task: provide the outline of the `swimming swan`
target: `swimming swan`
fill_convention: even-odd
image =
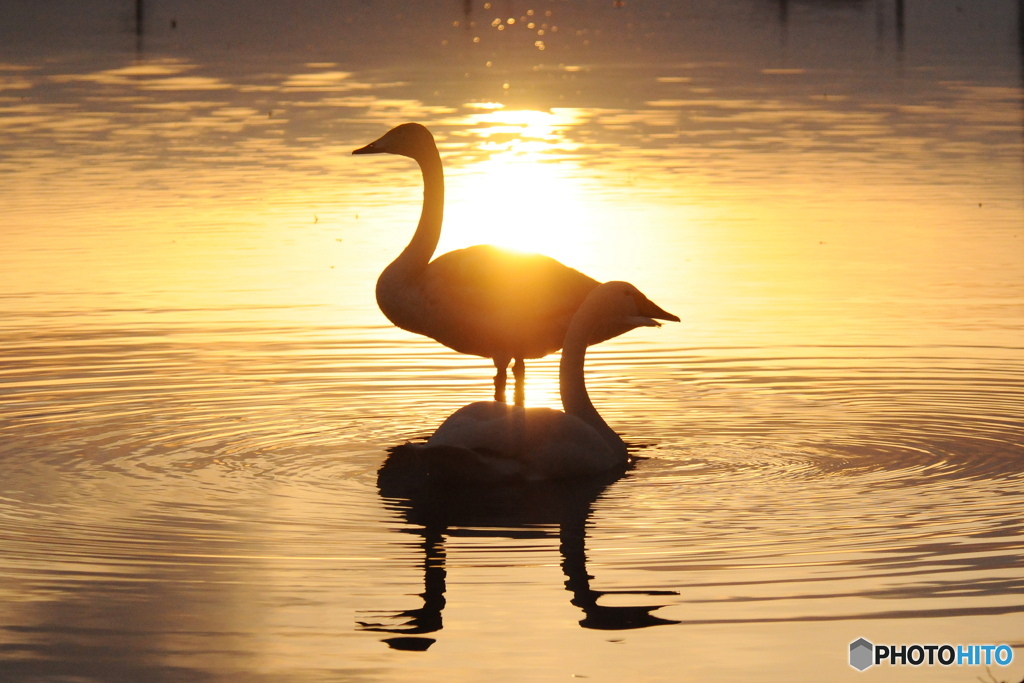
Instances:
[[[483,483],[513,480],[530,481],[555,480],[592,476],[628,464],[627,446],[602,418],[592,404],[585,386],[584,362],[588,341],[595,330],[610,322],[634,327],[659,325],[655,318],[679,322],[679,318],[661,309],[628,282],[607,282],[593,290],[574,316],[565,337],[559,370],[560,395],[565,412],[548,408],[513,406],[500,402],[476,402],[463,407],[447,418],[424,445],[408,445],[394,451],[384,467],[393,469],[391,476],[411,478],[417,476],[439,482]]]
[[[560,349],[572,315],[599,282],[547,256],[515,253],[484,244],[450,252],[430,261],[439,240],[443,220],[444,180],[441,159],[431,133],[419,123],[405,123],[394,128],[375,141],[351,153],[360,154],[390,153],[408,157],[418,162],[424,181],[424,197],[418,226],[407,248],[381,273],[376,286],[376,298],[381,311],[397,327],[429,337],[458,352],[492,359],[496,368],[494,400],[504,402],[507,366],[514,358],[515,403],[523,404],[525,359],[539,358]],[[633,328],[620,322],[595,329],[589,344],[599,343]]]

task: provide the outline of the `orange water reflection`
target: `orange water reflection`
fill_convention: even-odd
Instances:
[[[896,41],[888,2],[693,2],[645,2],[538,4],[556,16],[533,22],[497,3],[347,5],[334,13],[268,2],[259,16],[239,16],[231,3],[152,3],[146,40],[115,33],[124,2],[64,8],[96,32],[33,3],[0,3],[0,339],[0,461],[3,597],[13,607],[1,618],[11,654],[0,665],[59,676],[81,668],[90,651],[142,679],[186,665],[197,678],[269,675],[303,680],[350,674],[418,681],[425,670],[480,680],[504,665],[507,680],[579,674],[655,679],[670,670],[692,679],[837,680],[850,671],[841,652],[860,623],[891,642],[995,642],[1012,637],[1020,618],[1021,381],[1024,286],[1020,60],[1016,1],[908,3],[906,44]],[[354,629],[360,610],[408,609],[423,580],[414,527],[373,485],[386,448],[427,434],[457,406],[490,396],[490,366],[389,326],[374,302],[372,283],[411,237],[422,197],[419,173],[406,159],[359,160],[348,152],[408,119],[434,130],[446,164],[448,205],[441,251],[486,242],[546,253],[599,279],[631,280],[683,323],[633,332],[589,352],[588,381],[597,408],[648,459],[596,501],[586,531],[595,591],[662,589],[680,593],[664,616],[685,622],[613,643],[579,628],[552,542],[467,535],[448,539],[449,603],[434,660],[385,658],[380,642]],[[530,364],[528,403],[558,406],[556,355]],[[19,31],[10,14],[41,12],[35,31]],[[950,682],[974,676],[962,671],[928,671]]]

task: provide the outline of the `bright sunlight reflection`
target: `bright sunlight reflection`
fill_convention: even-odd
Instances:
[[[571,110],[557,110],[553,112],[496,110],[472,115],[467,123],[476,124],[472,132],[484,139],[476,148],[490,153],[486,159],[463,167],[450,168],[448,176],[445,227],[438,253],[475,244],[493,244],[520,251],[542,253],[577,268],[586,261],[596,237],[587,232],[593,221],[588,213],[581,176],[575,163],[560,157],[571,147],[559,130],[575,122]]]
[[[461,166],[454,164],[447,166],[445,221],[437,254],[476,244],[491,244],[519,251],[544,254],[585,272],[600,241],[595,218],[589,208],[582,174],[576,162],[565,157],[575,146],[563,133],[566,128],[576,124],[579,118],[573,110],[565,109],[548,112],[525,110],[505,110],[498,104],[477,105],[478,112],[467,117],[466,128],[481,141],[472,143],[474,150],[486,153],[484,160]],[[532,361],[528,381],[529,404],[560,407],[556,364]]]

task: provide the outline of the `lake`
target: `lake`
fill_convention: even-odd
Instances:
[[[9,681],[712,681],[1019,681],[1024,674],[1024,66],[1024,4],[1018,0],[589,0],[398,2],[33,2],[14,0],[0,6],[0,676]],[[682,321],[634,331],[589,350],[586,381],[595,405],[636,456],[625,476],[545,486],[404,495],[377,484],[390,448],[424,439],[460,405],[491,398],[492,365],[393,327],[376,308],[374,281],[412,236],[423,193],[414,161],[350,153],[406,120],[431,128],[446,166],[446,216],[438,254],[482,242],[547,254],[600,280],[628,280]],[[1008,645],[1011,663],[850,667],[849,644],[862,637],[874,644]],[[527,363],[526,405],[558,407],[558,355]]]

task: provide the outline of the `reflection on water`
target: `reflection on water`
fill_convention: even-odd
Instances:
[[[844,660],[848,642],[1007,643],[1024,652],[1022,546],[1024,254],[1023,11],[1017,0],[812,2],[457,2],[429,8],[389,1],[344,8],[316,1],[297,8],[254,0],[243,3],[9,3],[0,6],[0,539],[0,678],[7,680],[524,680],[552,678],[815,681],[857,676]],[[424,437],[454,408],[490,395],[488,364],[390,327],[375,306],[372,284],[411,236],[421,199],[420,175],[405,158],[364,165],[347,154],[404,120],[423,121],[437,136],[449,183],[441,252],[485,241],[547,253],[598,278],[630,280],[684,323],[606,343],[588,353],[588,383],[595,405],[642,459],[621,479],[568,490],[504,490],[466,497],[391,490],[377,479],[389,448]],[[527,403],[557,406],[557,356],[531,364]],[[870,672],[882,680],[968,680],[980,671],[959,668]],[[1020,661],[993,675],[1018,681]]]
[[[384,639],[394,649],[425,650],[436,640],[420,635],[441,630],[445,597],[445,535],[485,538],[545,539],[551,535],[543,526],[557,525],[562,570],[566,578],[564,585],[571,594],[571,604],[581,609],[585,616],[579,623],[585,628],[612,631],[681,623],[655,616],[652,612],[663,606],[603,605],[597,601],[610,592],[591,589],[592,575],[588,574],[585,544],[588,520],[594,502],[606,487],[619,478],[619,473],[589,480],[468,489],[411,482],[384,463],[378,477],[381,495],[394,501],[414,530],[422,528],[424,557],[423,568],[424,578],[423,607],[374,617],[396,621],[359,622],[360,629],[401,635]],[[614,591],[614,595],[675,596],[676,591]],[[404,445],[393,450],[389,458],[401,457]]]

